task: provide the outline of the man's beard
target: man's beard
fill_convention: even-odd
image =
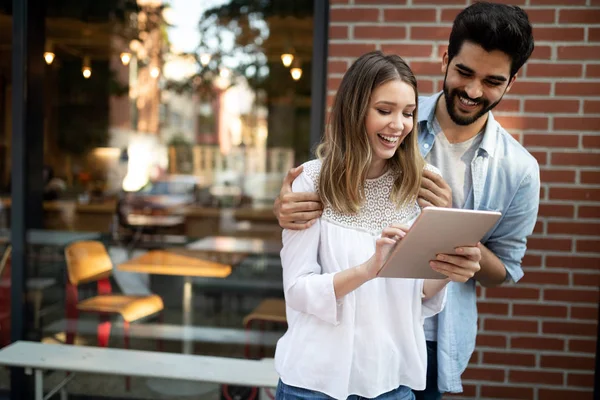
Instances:
[[[444,81],[444,87],[443,91],[448,114],[454,123],[461,126],[467,126],[472,124],[495,107],[502,100],[503,96],[501,96],[499,100],[491,104],[488,100],[482,97],[478,99],[471,99],[465,91],[456,89],[449,90],[446,84],[446,78]],[[471,116],[463,116],[458,114],[456,104],[461,96],[474,102],[483,107],[475,114]]]

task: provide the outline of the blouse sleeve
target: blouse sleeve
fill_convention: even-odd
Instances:
[[[339,325],[339,316],[338,309],[342,304],[336,300],[333,282],[334,273],[323,273],[318,260],[321,222],[319,218],[310,228],[303,230],[284,230],[282,235],[283,247],[281,251],[281,258],[283,270],[283,280],[284,292],[287,306],[299,312],[310,314],[324,321],[334,325]],[[315,184],[304,171],[293,183],[292,188],[293,192],[315,192]]]
[[[448,284],[441,290],[432,297],[427,299],[424,298],[424,294],[423,289],[424,280],[420,280],[422,303],[422,317],[425,318],[433,316],[437,314],[442,311],[444,307],[446,302]]]

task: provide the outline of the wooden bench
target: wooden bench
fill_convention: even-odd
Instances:
[[[0,350],[0,365],[25,368],[28,373],[33,371],[35,379],[35,400],[46,400],[60,391],[61,400],[67,399],[65,387],[76,372],[112,375],[122,375],[139,377],[167,379],[196,382],[209,382],[219,384],[273,388],[277,386],[278,376],[274,368],[273,359],[253,360],[219,357],[202,356],[94,347],[37,343],[39,342],[18,341]],[[43,379],[45,370],[55,370],[72,372],[44,397]]]

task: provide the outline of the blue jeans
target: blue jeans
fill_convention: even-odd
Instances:
[[[275,397],[276,400],[335,400],[335,399],[320,392],[301,388],[288,385],[279,380]],[[414,394],[412,393],[411,389],[405,386],[401,386],[396,389],[378,396],[372,400],[415,400]],[[351,395],[346,400],[362,400],[366,398],[355,395]]]
[[[413,391],[415,395],[416,400],[442,400],[442,395],[439,391],[438,387],[437,370],[437,341],[426,341],[427,351],[427,356],[428,360],[427,367],[426,388],[422,391]]]

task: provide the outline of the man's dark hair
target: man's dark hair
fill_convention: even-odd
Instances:
[[[534,48],[534,41],[532,33],[532,28],[527,15],[522,9],[516,6],[486,2],[477,2],[461,11],[455,18],[449,40],[448,55],[450,62],[460,51],[462,46],[465,41],[471,42],[480,46],[487,51],[499,50],[510,56],[512,61],[511,66],[510,77],[514,76],[529,58]]]

